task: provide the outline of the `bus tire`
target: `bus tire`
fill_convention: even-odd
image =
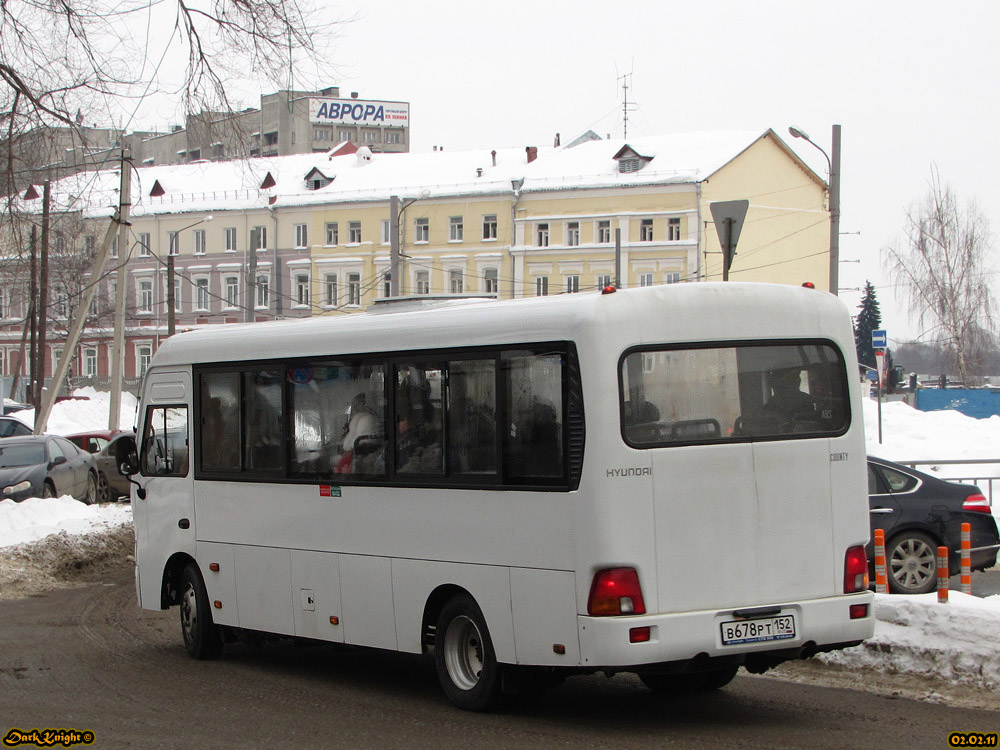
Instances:
[[[183,570],[181,583],[180,616],[182,634],[185,648],[192,657],[199,660],[216,658],[222,653],[223,643],[220,630],[213,622],[207,592],[200,572],[194,563],[189,563]]]
[[[444,693],[460,709],[472,711],[485,711],[497,705],[501,695],[502,681],[492,642],[481,611],[475,601],[465,593],[450,599],[442,609],[437,621],[434,655],[437,674]]]

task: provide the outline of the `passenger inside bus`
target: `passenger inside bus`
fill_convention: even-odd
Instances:
[[[367,404],[367,400],[364,392],[359,392],[353,397],[348,418],[344,426],[344,436],[341,443],[342,454],[337,466],[337,473],[365,473],[372,467],[367,465],[364,456],[370,456],[382,443],[379,418]]]

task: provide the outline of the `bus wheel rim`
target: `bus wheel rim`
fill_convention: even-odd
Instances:
[[[448,629],[445,640],[445,661],[449,676],[455,686],[463,690],[471,690],[478,685],[483,667],[483,641],[477,624],[468,616],[461,616],[454,619]]]

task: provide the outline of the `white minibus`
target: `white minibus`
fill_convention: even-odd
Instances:
[[[461,709],[482,710],[553,679],[580,673],[633,671],[651,690],[669,692],[719,688],[742,667],[756,674],[785,661],[858,644],[873,633],[874,616],[864,547],[869,530],[861,398],[850,314],[837,297],[815,290],[767,284],[694,283],[511,300],[400,301],[366,313],[246,325],[214,325],[176,335],[159,347],[143,380],[135,447],[121,457],[132,479],[138,603],[149,610],[179,605],[184,644],[194,658],[212,658],[241,633],[250,632],[432,655],[444,693]]]

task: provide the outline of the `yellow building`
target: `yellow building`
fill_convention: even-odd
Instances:
[[[127,255],[129,330],[141,340],[135,358],[140,371],[172,320],[177,327],[351,312],[391,295],[393,198],[397,207],[400,295],[492,294],[503,298],[593,290],[617,281],[622,287],[722,279],[722,251],[710,208],[713,202],[747,200],[749,205],[729,279],[829,286],[829,219],[826,185],[772,129],[761,132],[702,133],[608,141],[589,133],[564,146],[425,153],[375,153],[346,142],[328,152],[224,162],[133,169],[130,251],[110,260],[99,277],[92,329],[106,329],[114,266]],[[101,241],[119,185],[116,171],[53,182],[53,204],[74,211],[76,234],[65,241],[88,253]],[[0,341],[7,373],[27,309],[26,280],[15,277],[4,283]],[[173,255],[173,305],[168,309],[169,273],[165,259]],[[38,200],[22,202],[27,212],[41,211]]]

